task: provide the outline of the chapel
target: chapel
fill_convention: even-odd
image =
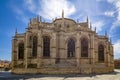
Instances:
[[[56,18],[51,21],[53,22],[47,22],[43,21],[41,15],[40,17],[38,16],[29,20],[28,26],[25,33],[19,33],[16,31],[14,36],[12,40],[12,73],[21,74],[32,73],[59,74],[78,73],[88,74],[93,73],[108,73],[113,71],[114,69],[114,61],[113,46],[111,41],[106,32],[105,35],[101,35],[97,34],[96,29],[92,30],[92,26],[90,22],[89,21],[88,16],[84,22],[79,22],[72,19],[66,18],[64,16],[64,12],[63,10],[61,18]]]

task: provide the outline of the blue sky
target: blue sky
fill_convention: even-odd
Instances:
[[[114,48],[114,58],[120,58],[120,0],[0,0],[0,41],[0,59],[5,60],[11,60],[12,41],[12,37],[14,36],[16,28],[17,28],[19,33],[24,33],[30,19],[31,18],[38,16],[42,16],[44,22],[45,21],[52,22],[52,18],[53,19],[61,17],[62,10],[64,10],[65,17],[74,19],[75,21],[78,20],[79,22],[83,22],[86,20],[86,16],[90,17],[89,18],[89,22],[91,22],[93,31],[96,26],[97,32],[98,34],[103,35],[105,34],[105,31],[107,31],[108,35],[112,40],[112,41]]]

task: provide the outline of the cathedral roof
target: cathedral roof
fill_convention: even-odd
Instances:
[[[74,23],[75,23],[77,22],[72,19],[66,18],[59,18],[57,19],[56,19],[52,22],[63,21],[70,21]]]

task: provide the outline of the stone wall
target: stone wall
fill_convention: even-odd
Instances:
[[[33,69],[35,68],[24,69],[20,68],[22,69],[18,68],[16,68],[12,70],[12,73],[19,74],[35,74],[39,73],[40,75],[40,73],[45,74],[90,74],[105,73],[109,73],[114,71],[114,69],[112,68],[107,68],[109,67],[103,68],[89,68],[91,67],[87,68],[76,68],[78,67],[72,68],[74,67],[70,68],[72,67],[61,68],[55,67],[52,68],[48,67],[50,68],[45,68]]]

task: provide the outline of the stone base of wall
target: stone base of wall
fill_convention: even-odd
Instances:
[[[73,68],[69,67],[65,68],[57,68],[53,67],[55,68],[30,68],[26,69],[22,68],[16,68],[12,69],[12,73],[19,74],[88,74],[95,73],[93,74],[102,73],[109,73],[114,71],[114,69],[112,68],[107,67],[103,68],[89,68],[91,67],[87,68],[79,68],[75,67]]]

